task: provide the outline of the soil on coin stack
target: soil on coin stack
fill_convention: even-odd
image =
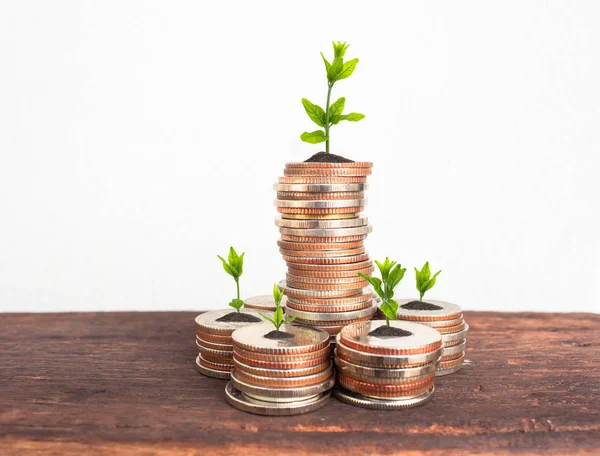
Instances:
[[[261,319],[253,315],[245,313],[235,312],[235,311],[227,314],[215,320],[221,322],[226,322],[230,323],[239,322],[246,322],[251,323],[263,321]]]
[[[304,161],[308,163],[312,162],[319,163],[353,163],[354,161],[339,155],[323,152],[319,152]]]
[[[372,337],[383,338],[408,337],[414,333],[400,328],[383,325],[368,333],[368,335]]]
[[[268,339],[275,340],[287,339],[295,337],[294,334],[289,333],[284,331],[277,330],[273,330],[263,336],[264,337]]]
[[[438,310],[442,309],[442,307],[431,303],[426,302],[418,301],[415,300],[400,306],[402,308],[408,310],[430,310],[428,311]]]

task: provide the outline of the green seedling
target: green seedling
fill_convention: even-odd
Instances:
[[[275,301],[276,309],[273,314],[273,319],[261,313],[260,314],[264,319],[270,321],[275,327],[278,332],[281,326],[286,323],[290,323],[295,320],[295,316],[284,319],[284,315],[282,307],[280,305],[282,299],[284,295],[284,292],[280,290],[276,283],[274,284],[273,291],[273,296]]]
[[[233,277],[236,283],[237,295],[237,299],[232,299],[229,305],[238,311],[239,313],[244,304],[243,300],[240,299],[240,292],[239,279],[243,272],[243,263],[244,253],[238,255],[234,248],[230,247],[228,258],[228,261],[218,255],[217,256],[221,261],[226,272]]]
[[[400,282],[404,276],[406,269],[401,267],[401,265],[394,261],[390,261],[387,256],[383,263],[376,261],[375,262],[379,269],[381,275],[381,279],[360,273],[357,274],[371,284],[382,301],[380,308],[386,317],[386,322],[389,327],[391,318],[393,320],[397,319],[397,315],[398,303],[392,299],[394,295],[394,289]]]
[[[431,289],[435,285],[436,281],[436,277],[440,274],[441,270],[437,272],[431,278],[431,272],[430,267],[427,261],[420,272],[416,267],[414,268],[416,275],[416,287],[420,294],[419,300],[422,301],[424,296],[425,292]]]
[[[364,114],[354,112],[347,114],[343,114],[345,103],[345,98],[341,97],[330,105],[331,92],[335,83],[352,75],[359,60],[355,58],[344,63],[344,56],[349,45],[339,42],[337,43],[333,42],[334,58],[331,63],[326,59],[322,52],[321,55],[325,65],[328,84],[328,88],[325,109],[312,103],[307,99],[303,97],[302,102],[307,114],[311,120],[324,129],[311,132],[304,132],[300,137],[302,141],[314,144],[326,141],[326,152],[329,153],[330,149],[330,127],[344,120],[356,122],[364,118]]]

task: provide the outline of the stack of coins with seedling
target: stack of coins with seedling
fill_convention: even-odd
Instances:
[[[309,412],[325,405],[335,381],[334,372],[330,358],[329,334],[319,329],[289,324],[283,324],[274,331],[270,322],[243,328],[234,332],[232,336],[233,346],[233,363],[235,367],[231,375],[231,381],[226,388],[227,401],[238,409],[252,413],[266,415],[291,415]]]
[[[367,176],[371,174],[372,162],[343,162],[310,162],[288,163],[284,171],[284,175],[274,187],[277,193],[275,204],[281,216],[275,220],[281,234],[278,244],[281,254],[287,265],[286,280],[279,284],[284,288],[287,299],[286,314],[296,317],[296,323],[317,326],[335,336],[348,323],[370,320],[377,307],[372,300],[373,294],[367,281],[358,276],[359,272],[372,273],[373,265],[363,243],[371,229],[367,218],[360,215],[366,203],[365,194]]]
[[[438,376],[450,374],[455,372],[462,368],[465,359],[466,337],[468,326],[464,320],[461,307],[455,304],[437,300],[420,301],[406,299],[398,301],[397,319],[413,321],[436,329],[441,335],[443,343],[442,355],[437,372]]]
[[[202,313],[195,318],[196,332],[196,345],[199,353],[196,359],[196,366],[198,371],[206,376],[223,379],[230,379],[230,373],[233,368],[233,352],[232,333],[237,329],[250,325],[261,324],[263,320],[257,311],[249,310],[242,312],[247,321],[231,321],[231,314],[236,315],[229,309]]]
[[[432,328],[415,323],[395,320],[396,321],[372,321],[353,324],[344,327],[337,337],[335,356],[338,374],[338,386],[334,392],[335,396],[344,402],[366,408],[386,410],[401,409],[424,404],[433,396],[436,370],[442,350],[442,342],[440,334]]]

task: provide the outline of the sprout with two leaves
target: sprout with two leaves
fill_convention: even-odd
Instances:
[[[437,272],[431,278],[431,272],[429,262],[426,262],[420,272],[416,267],[414,268],[416,276],[416,287],[420,294],[419,301],[423,302],[423,297],[426,291],[430,290],[435,284],[437,276],[441,273],[441,270]]]
[[[217,256],[222,262],[224,270],[233,277],[236,283],[237,294],[237,298],[232,299],[228,306],[235,308],[239,314],[244,304],[244,301],[240,299],[240,292],[239,279],[243,272],[243,263],[244,253],[238,255],[234,248],[230,247],[228,258],[228,261],[218,255]]]
[[[273,314],[273,319],[261,313],[260,314],[264,319],[269,321],[275,326],[276,330],[269,333],[264,337],[273,338],[281,338],[290,337],[293,335],[280,331],[280,327],[284,324],[290,323],[294,321],[296,317],[295,316],[287,318],[284,318],[284,313],[282,308],[280,304],[285,293],[279,288],[277,284],[274,284],[273,289],[273,295],[276,306],[276,308]]]
[[[375,261],[381,274],[381,279],[363,274],[364,273],[358,273],[359,276],[366,280],[371,284],[382,301],[380,308],[386,317],[387,326],[390,326],[390,319],[394,320],[397,319],[397,315],[398,303],[392,299],[394,295],[394,289],[400,282],[404,276],[406,269],[401,267],[401,265],[394,261],[390,261],[387,256],[383,263]]]

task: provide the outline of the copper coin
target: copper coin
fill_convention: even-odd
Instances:
[[[374,164],[371,162],[355,162],[350,162],[289,162],[285,164],[286,168],[311,168],[315,167],[322,168],[371,168]]]
[[[351,325],[346,327],[340,334],[341,341],[348,347],[365,352],[380,354],[401,355],[430,353],[442,347],[442,342],[441,337],[435,329],[411,322],[394,320],[389,322],[390,327],[407,332],[407,335],[399,337],[379,337],[371,335],[371,332],[377,330],[381,327],[386,325],[386,321],[382,320],[377,320],[364,323]]]
[[[422,321],[418,321],[412,320],[413,322],[425,325],[436,329],[441,328],[452,327],[457,325],[463,322],[462,314],[460,317],[450,320],[440,320]],[[404,319],[399,318],[400,321]],[[409,321],[408,319],[404,321]]]
[[[354,292],[347,295],[351,295],[361,291],[364,287],[369,286],[369,282],[363,280],[363,281],[347,283],[337,283],[319,284],[307,282],[296,281],[292,279],[286,279],[287,285],[295,289],[306,290],[318,290],[322,291],[329,290],[351,290]]]
[[[460,352],[458,353],[447,355],[443,355],[440,360],[440,362],[445,362],[454,360],[460,358],[464,356],[464,352]]]
[[[286,254],[294,254],[291,252],[296,252],[296,254],[300,254],[305,251],[323,252],[321,253],[330,252],[335,252],[353,249],[364,249],[364,241],[359,241],[343,243],[305,243],[284,241],[280,239],[277,243],[281,250],[279,251],[285,251]]]
[[[396,398],[419,395],[431,389],[434,384],[434,380],[430,380],[426,382],[417,383],[413,385],[378,385],[357,381],[341,375],[338,376],[338,381],[341,386],[347,389],[361,394],[365,396],[379,398]]]
[[[292,256],[282,255],[283,260],[289,265],[303,264],[318,265],[333,265],[355,263],[367,261],[369,258],[369,253],[361,253],[363,254],[334,257],[308,257]]]
[[[226,380],[230,378],[230,371],[224,371],[212,369],[200,363],[199,358],[196,358],[196,368],[198,372],[206,376],[220,379],[224,379]]]
[[[215,359],[219,358],[223,359],[227,359],[232,357],[233,353],[232,349],[230,350],[219,350],[211,348],[207,346],[202,343],[196,338],[196,345],[199,352],[208,359],[205,355],[210,355],[213,357],[209,359]]]
[[[357,318],[352,320],[320,321],[306,320],[299,318],[295,320],[298,324],[302,324],[317,328],[325,330],[325,328],[340,326],[344,327],[349,324],[367,321],[369,321],[372,316],[368,316],[363,318]]]
[[[371,300],[363,303],[358,303],[341,306],[331,306],[327,305],[323,306],[307,305],[297,304],[293,304],[293,309],[294,309],[306,312],[326,312],[331,313],[346,312],[355,311],[372,307]]]
[[[278,207],[277,211],[282,214],[291,214],[314,215],[344,214],[356,214],[364,211],[364,206],[355,206],[351,207],[344,207],[322,208],[305,208],[283,207]]]
[[[463,343],[463,341],[466,341],[466,339],[459,339],[459,340],[448,342],[443,342],[444,348],[449,348],[457,346]]]
[[[258,363],[259,362],[286,363],[286,364],[317,359],[330,354],[330,347],[328,346],[322,348],[314,351],[298,354],[297,353],[291,354],[284,354],[262,353],[245,350],[239,347],[234,347],[233,351],[236,357],[241,357],[242,362],[249,364],[251,364],[248,360],[254,360]],[[252,364],[253,365],[262,366],[259,364]]]
[[[335,221],[353,219],[360,218],[358,213],[341,213],[339,214],[281,214],[281,220],[307,221]]]
[[[339,192],[319,193],[297,192],[277,192],[276,196],[280,200],[347,200],[364,198],[365,194],[361,191],[357,192]]]
[[[201,332],[218,335],[227,336],[237,329],[249,325],[255,324],[257,323],[242,322],[222,322],[218,319],[236,311],[232,308],[202,313],[195,318],[196,329]],[[264,322],[262,318],[256,311],[250,310],[244,310],[243,313],[252,315],[258,318],[257,324]]]
[[[464,351],[459,357],[449,361],[443,361],[439,363],[438,369],[450,369],[460,365],[463,364],[464,360]]]
[[[213,370],[230,372],[234,368],[233,364],[229,364],[217,363],[207,360],[202,357],[202,355],[198,355],[197,362],[203,366]]]
[[[256,369],[266,369],[289,370],[295,371],[303,369],[314,368],[327,363],[330,358],[330,354],[328,351],[322,356],[310,359],[302,359],[295,361],[271,361],[257,360],[253,358],[245,357],[236,352],[234,353],[233,362],[237,362]],[[246,368],[250,373],[252,371]]]
[[[291,265],[291,269],[299,270],[314,271],[322,272],[337,271],[349,271],[360,270],[360,269],[373,267],[373,264],[371,260],[363,260],[363,261],[352,263],[339,264],[331,265],[309,264],[299,263],[294,263]],[[296,275],[302,275],[301,273]]]
[[[343,177],[337,176],[293,176],[295,177],[286,176],[284,177],[279,177],[278,182],[282,184],[338,184],[361,183],[365,183],[368,177],[364,176],[349,176]]]
[[[279,217],[275,217],[275,225],[282,228],[295,229],[328,229],[351,228],[363,226],[368,226],[368,217],[357,217],[331,220],[323,219],[316,219],[298,220]]]
[[[465,323],[465,324],[464,328],[460,331],[453,333],[445,334],[441,334],[443,343],[446,344],[451,343],[454,341],[461,340],[465,338],[469,330],[469,325]]]
[[[432,352],[421,354],[399,355],[382,355],[354,349],[347,346],[340,340],[340,333],[336,337],[336,350],[339,357],[347,361],[357,364],[373,367],[383,368],[388,367],[400,368],[405,367],[416,367],[432,363],[437,362],[441,354],[441,348]]]
[[[281,326],[280,331],[290,333],[293,337],[282,339],[271,339],[264,336],[273,331],[273,324],[266,322],[260,325],[248,326],[235,331],[232,336],[234,347],[239,347],[248,351],[260,353],[287,354],[300,354],[319,350],[329,345],[329,336],[326,332],[313,328],[289,324],[285,324]]]
[[[337,371],[341,374],[343,374],[346,378],[361,382],[377,385],[410,385],[417,381],[428,382],[433,382],[436,375],[435,369],[433,372],[418,377],[406,378],[385,378],[365,376],[354,373],[348,374],[344,371]]]
[[[447,334],[459,332],[463,330],[465,326],[465,322],[463,320],[463,322],[457,325],[452,326],[448,327],[443,327],[435,328],[439,333],[443,334]]]
[[[368,282],[364,279],[358,275],[349,277],[328,278],[314,277],[308,277],[301,275],[290,274],[289,271],[286,275],[286,283],[299,282],[305,284],[326,285],[330,285],[353,284],[360,283],[364,284],[362,288],[365,286],[368,286]]]
[[[358,294],[346,297],[336,298],[317,298],[305,296],[297,297],[288,295],[288,307],[295,304],[314,305],[343,305],[359,303],[363,303],[371,300],[373,296],[372,290],[368,288],[363,288],[362,292]]]
[[[211,342],[227,344],[232,344],[231,337],[230,335],[217,335],[204,332],[197,329],[196,332],[196,336],[204,340],[210,341]]]
[[[228,344],[215,343],[215,342],[205,340],[197,336],[196,335],[196,340],[197,344],[203,347],[210,349],[224,351],[232,351],[233,347],[232,343]]]
[[[375,270],[372,264],[369,266],[354,270],[321,271],[311,271],[298,269],[290,267],[288,269],[288,274],[296,276],[301,276],[305,278],[313,278],[317,279],[320,278],[325,279],[348,278],[352,278],[359,277],[358,272],[369,275]]]
[[[421,366],[413,368],[379,368],[364,366],[347,361],[339,357],[336,350],[335,355],[335,363],[339,372],[347,376],[356,380],[377,383],[391,383],[403,381],[409,382],[415,379],[421,379],[428,375],[435,375],[437,368],[437,363],[431,363]]]
[[[336,257],[340,257],[356,255],[365,253],[365,246],[361,246],[357,248],[346,249],[328,250],[298,250],[280,249],[280,253],[285,256],[294,258],[297,257],[310,257],[314,258],[321,257],[331,258]]]
[[[300,387],[309,386],[322,383],[333,376],[334,372],[330,361],[328,366],[325,370],[312,374],[299,377],[270,377],[251,374],[243,370],[236,366],[235,370],[235,374],[238,379],[252,386],[266,387],[283,388]]]
[[[276,310],[276,305],[274,299],[272,295],[260,295],[244,299],[244,307],[261,311],[272,311]],[[285,307],[285,296],[280,303],[281,307]]]
[[[240,361],[239,357],[234,357],[233,364],[238,370],[238,373],[242,371],[249,374],[267,377],[288,378],[297,377],[301,377],[318,373],[323,371],[330,367],[330,362],[329,357],[324,357],[325,359],[322,363],[309,366],[281,369],[277,367],[259,367],[246,364]]]
[[[301,289],[289,286],[286,281],[282,281],[278,285],[284,288],[286,296],[290,299],[302,299],[307,298],[328,299],[332,299],[350,297],[354,296],[368,290],[362,287],[353,287],[349,289],[331,289],[321,290],[306,288]]]
[[[329,237],[325,238],[321,237],[310,237],[289,235],[281,234],[281,239],[283,240],[295,242],[338,242],[342,243],[347,242],[361,241],[367,238],[367,234],[362,235],[358,235],[335,237]]]
[[[371,168],[329,168],[325,169],[324,168],[313,168],[284,168],[284,176],[303,176],[301,177],[310,176],[328,177],[349,176],[367,176],[371,174]]]
[[[233,352],[227,353],[227,355],[216,355],[211,352],[209,352],[204,349],[198,351],[204,359],[215,363],[222,364],[231,364],[233,359]]]
[[[309,312],[300,310],[290,307],[286,310],[286,315],[299,318],[304,321],[327,322],[333,321],[338,322],[349,321],[366,318],[370,317],[376,310],[376,305],[372,304],[368,307],[357,310],[340,312],[334,313],[325,311],[315,312]]]
[[[462,317],[462,310],[459,306],[455,304],[437,300],[428,300],[422,303],[413,299],[398,299],[398,318],[403,320],[420,321],[450,320]],[[412,302],[422,304],[430,304],[432,308],[428,310],[405,308],[404,306],[410,307]]]

